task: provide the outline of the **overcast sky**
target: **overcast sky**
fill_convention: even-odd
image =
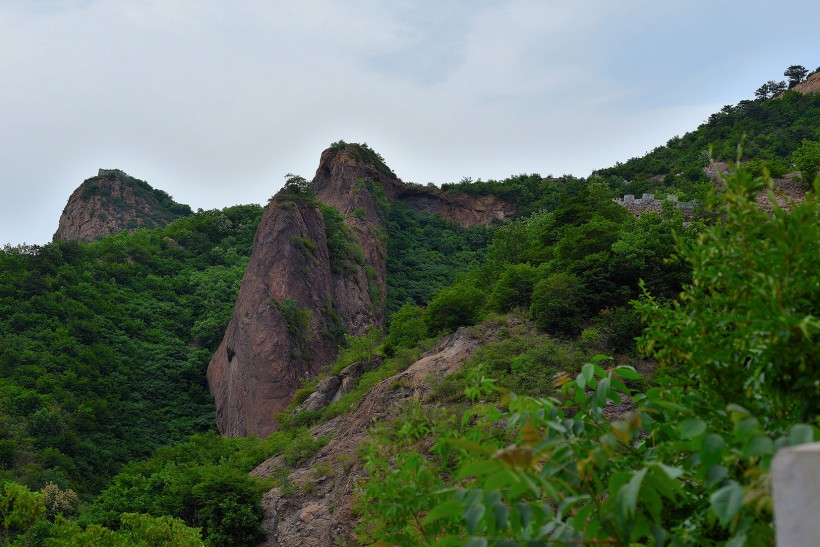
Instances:
[[[119,168],[197,209],[219,208],[242,203],[263,203],[281,187],[288,171],[312,178],[322,150],[335,140],[369,143],[404,181],[440,184],[465,177],[498,179],[521,173],[587,176],[593,170],[643,153],[697,126],[721,106],[752,98],[754,90],[767,79],[781,80],[788,64],[818,67],[819,1],[623,0],[420,1],[312,0],[0,0],[0,244],[49,242],[70,192],[101,168]]]

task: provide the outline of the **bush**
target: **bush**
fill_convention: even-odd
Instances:
[[[429,334],[434,335],[443,331],[451,332],[462,326],[470,326],[475,324],[482,318],[482,309],[485,299],[485,294],[476,288],[462,283],[440,291],[430,302],[425,313],[425,320],[427,324]]]
[[[568,336],[577,334],[580,330],[582,315],[580,298],[583,288],[582,284],[575,276],[565,273],[556,273],[538,282],[533,291],[532,300],[530,311],[533,319],[540,328],[550,333]]]
[[[392,351],[398,347],[412,348],[420,341],[426,337],[427,329],[424,318],[424,311],[421,307],[407,303],[390,316],[390,324],[387,337],[385,343],[386,349]]]
[[[517,308],[528,309],[534,287],[539,277],[539,270],[527,263],[508,265],[501,274],[488,299],[488,309],[503,313]]]

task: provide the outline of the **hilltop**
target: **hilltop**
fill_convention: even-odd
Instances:
[[[85,180],[70,196],[60,218],[58,228],[53,237],[54,241],[75,241],[90,242],[108,235],[113,235],[125,230],[133,230],[139,228],[153,228],[166,225],[175,219],[191,215],[192,211],[189,206],[177,203],[164,191],[152,188],[148,183],[130,176],[118,169],[100,169],[97,176]]]

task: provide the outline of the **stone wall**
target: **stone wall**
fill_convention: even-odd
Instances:
[[[632,213],[639,215],[645,212],[661,212],[664,202],[669,202],[681,210],[686,214],[692,214],[695,208],[696,202],[680,202],[677,196],[673,195],[669,195],[664,199],[656,199],[653,194],[643,194],[640,198],[636,198],[635,195],[627,194],[620,198],[613,198],[613,202],[626,208]]]

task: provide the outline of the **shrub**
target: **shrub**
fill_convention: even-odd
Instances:
[[[424,319],[424,311],[421,307],[406,303],[397,311],[391,315],[388,335],[384,345],[392,351],[397,347],[403,347],[412,348],[420,341],[426,337],[427,329]]]
[[[504,313],[517,308],[528,309],[534,287],[539,277],[539,270],[528,263],[507,265],[493,288],[488,299],[488,309]]]
[[[425,319],[429,333],[433,335],[443,331],[453,331],[462,326],[470,326],[475,324],[482,318],[482,309],[485,299],[485,294],[475,287],[464,284],[458,284],[441,291],[430,301],[425,313]]]
[[[533,291],[532,300],[530,311],[533,319],[539,327],[550,333],[568,336],[577,334],[580,329],[582,315],[580,297],[583,287],[577,277],[566,273],[556,273],[538,282]]]

